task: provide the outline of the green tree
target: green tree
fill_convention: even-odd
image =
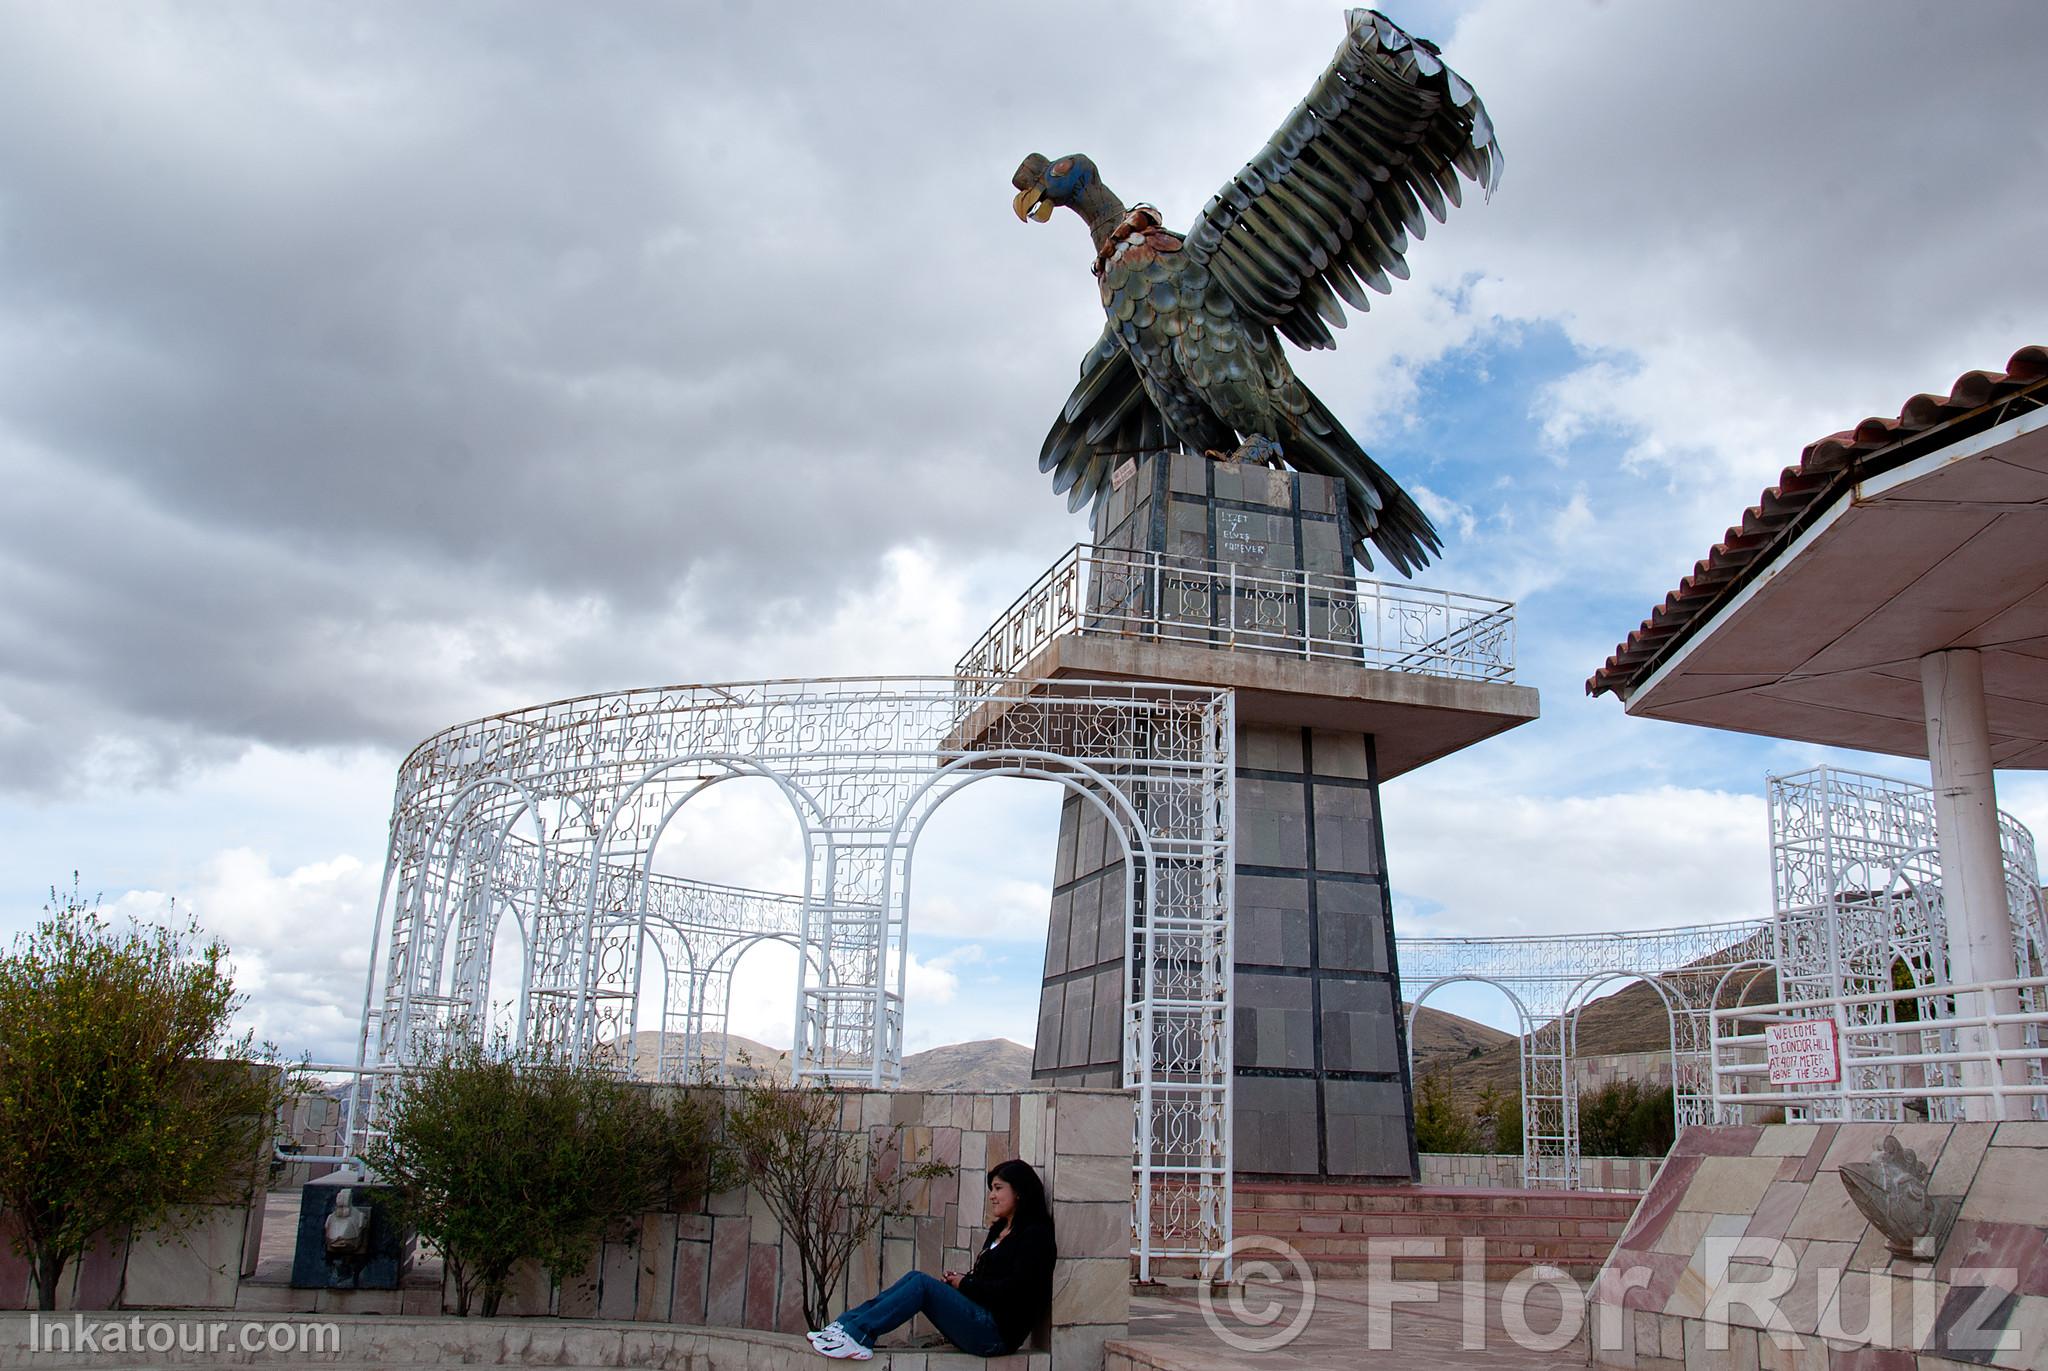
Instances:
[[[1523,1127],[1521,1099],[1519,1093],[1506,1092],[1491,1083],[1481,1088],[1474,1110],[1477,1129],[1476,1144],[1489,1153],[1519,1155],[1522,1150]]]
[[[1674,1140],[1673,1096],[1669,1087],[1656,1089],[1634,1080],[1617,1080],[1579,1097],[1579,1137],[1582,1156],[1658,1156],[1668,1152]]]
[[[903,1157],[900,1128],[852,1133],[840,1128],[842,1094],[822,1087],[785,1085],[762,1076],[738,1086],[726,1116],[727,1135],[743,1177],[764,1200],[796,1250],[802,1275],[804,1311],[812,1327],[823,1327],[831,1319],[830,1304],[855,1253],[889,1215],[902,1212],[909,1184],[951,1174],[954,1168],[921,1155]]]
[[[1417,1151],[1427,1153],[1465,1154],[1475,1150],[1476,1141],[1473,1122],[1453,1099],[1448,1079],[1440,1073],[1429,1073],[1418,1082],[1415,1098],[1415,1132]]]
[[[1652,1088],[1645,1085],[1641,1090],[1631,1117],[1630,1143],[1632,1150],[1630,1155],[1649,1157],[1667,1155],[1676,1140],[1675,1101],[1672,1087]]]
[[[516,1052],[502,1042],[486,1045],[459,1033],[400,1081],[389,1104],[384,1136],[372,1145],[368,1159],[376,1176],[397,1188],[399,1217],[441,1251],[456,1292],[457,1314],[467,1316],[475,1302],[485,1317],[496,1315],[510,1274],[521,1260],[536,1260],[556,1283],[585,1266],[612,1222],[646,1212],[684,1206],[703,1193],[718,1175],[716,1097],[700,1089],[665,1091],[621,1079],[599,1065],[571,1063],[544,1051]]]
[[[245,1194],[259,1184],[284,1082],[271,1052],[258,1050],[251,1035],[230,1038],[230,1023],[238,1007],[224,942],[202,939],[190,918],[115,930],[80,893],[75,879],[68,894],[53,890],[42,920],[0,957],[0,1201],[15,1229],[14,1250],[29,1260],[39,1308],[53,1309],[63,1272],[97,1236],[158,1226],[173,1230],[193,1216],[177,1206]]]

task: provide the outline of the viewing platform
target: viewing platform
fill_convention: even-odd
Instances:
[[[1512,601],[1322,571],[1266,567],[1179,554],[1081,543],[1061,555],[989,628],[955,665],[958,676],[978,678],[1156,680],[1235,689],[1239,721],[1375,735],[1380,780],[1391,778],[1538,717],[1538,691],[1516,684],[1516,623]]]

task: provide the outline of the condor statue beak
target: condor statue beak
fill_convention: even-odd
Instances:
[[[1020,221],[1031,219],[1041,223],[1048,221],[1056,207],[1052,201],[1045,199],[1043,189],[1035,186],[1021,189],[1013,201],[1013,209]]]

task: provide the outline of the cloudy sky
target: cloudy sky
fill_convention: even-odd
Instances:
[[[149,913],[171,896],[232,942],[254,1025],[290,1048],[352,1055],[394,768],[410,744],[453,721],[567,695],[666,682],[943,670],[1030,577],[1086,532],[1034,468],[1037,445],[1100,322],[1080,224],[1019,225],[1007,180],[1023,152],[1089,152],[1113,188],[1183,226],[1307,90],[1342,33],[1334,4],[1020,5],[65,4],[0,8],[0,935],[28,927],[55,882]],[[1393,4],[1481,91],[1507,153],[1505,183],[1413,249],[1414,278],[1300,369],[1360,439],[1435,512],[1449,546],[1424,581],[1518,601],[1522,679],[1543,691],[1543,720],[1387,788],[1390,859],[1405,934],[1616,928],[1759,915],[1768,905],[1762,777],[1830,760],[1924,778],[1925,767],[1630,720],[1582,680],[1806,442],[2048,338],[2048,278],[2035,267],[2048,173],[2048,8],[2029,3],[1590,4]],[[940,814],[921,857],[911,1045],[1031,1032],[1057,796],[1020,782],[974,787]],[[797,854],[766,798],[734,784],[693,816],[674,856],[684,874],[788,889]],[[734,1028],[786,1045],[790,964],[751,957]],[[2048,784],[2007,774],[2004,806],[2048,834]]]

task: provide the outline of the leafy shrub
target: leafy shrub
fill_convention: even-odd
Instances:
[[[465,1317],[476,1300],[484,1317],[496,1315],[508,1277],[521,1260],[537,1260],[555,1283],[584,1268],[610,1224],[657,1208],[685,1206],[720,1179],[715,1096],[699,1090],[672,1091],[664,1101],[652,1088],[623,1080],[597,1065],[570,1063],[543,1052],[524,1053],[464,1039],[459,1033],[398,1085],[381,1138],[368,1158],[375,1172],[398,1190],[400,1217],[441,1252],[456,1291],[457,1313]]]
[[[70,893],[53,890],[43,920],[0,958],[0,1202],[15,1226],[14,1251],[28,1258],[40,1309],[53,1309],[63,1271],[97,1235],[155,1226],[174,1229],[192,1216],[175,1208],[247,1192],[261,1184],[263,1154],[282,1095],[282,1073],[250,1035],[229,1039],[229,1024],[241,1001],[234,993],[225,943],[206,940],[190,918],[116,932],[79,893],[75,877]]]
[[[1662,1156],[1670,1150],[1675,1136],[1672,1090],[1668,1087],[1656,1089],[1634,1080],[1619,1080],[1579,1096],[1579,1141],[1582,1156]]]

